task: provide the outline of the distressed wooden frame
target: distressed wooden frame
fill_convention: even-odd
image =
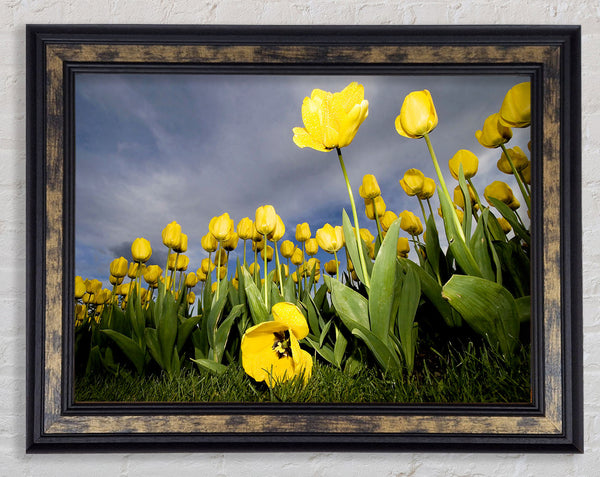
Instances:
[[[65,26],[27,26],[27,294],[27,452],[73,451],[228,450],[377,450],[528,451],[582,452],[582,380],[580,142],[580,28],[575,26],[399,27]],[[73,336],[68,316],[72,316],[73,264],[73,74],[92,67],[102,71],[148,71],[215,70],[223,72],[395,72],[466,73],[472,72],[527,73],[532,77],[534,207],[532,221],[532,401],[527,405],[363,405],[143,404],[108,403],[84,404],[74,403],[71,353]]]

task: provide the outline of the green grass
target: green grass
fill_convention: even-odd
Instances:
[[[225,373],[219,376],[187,366],[178,377],[163,375],[138,376],[122,370],[118,375],[93,375],[76,378],[75,386],[75,401],[160,402],[287,402],[310,403],[503,403],[530,402],[530,370],[528,350],[524,346],[511,367],[506,364],[502,357],[485,347],[477,348],[470,344],[459,351],[451,347],[443,354],[430,349],[426,355],[421,355],[414,374],[383,375],[377,368],[364,368],[352,376],[333,367],[316,362],[313,368],[313,376],[305,386],[298,381],[285,383],[271,390],[263,383],[258,383],[247,376],[239,364],[230,365]]]

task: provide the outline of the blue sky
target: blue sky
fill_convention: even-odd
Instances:
[[[366,218],[358,190],[364,174],[371,173],[377,177],[387,208],[399,214],[404,208],[419,213],[417,199],[406,197],[397,180],[412,166],[435,178],[433,166],[424,141],[405,138],[397,134],[393,123],[408,92],[427,89],[431,92],[440,122],[430,136],[450,188],[456,184],[447,170],[447,162],[458,149],[469,149],[479,157],[479,173],[472,179],[480,193],[493,179],[508,182],[518,199],[524,203],[512,178],[495,169],[501,149],[486,149],[477,142],[474,135],[488,115],[497,112],[508,88],[528,78],[515,76],[295,76],[272,75],[140,74],[117,75],[84,73],[76,77],[76,245],[75,272],[85,278],[97,278],[108,284],[109,261],[121,255],[130,260],[130,245],[137,236],[150,240],[154,251],[150,262],[164,267],[167,249],[162,245],[161,232],[164,226],[175,219],[188,235],[189,271],[195,271],[206,254],[199,244],[213,216],[228,212],[236,223],[245,216],[253,219],[256,207],[272,203],[286,225],[286,239],[293,239],[296,223],[309,222],[313,234],[326,223],[341,224],[341,209],[350,210],[348,195],[335,151],[324,153],[307,148],[299,149],[292,141],[292,127],[302,126],[301,103],[316,88],[337,92],[354,80],[364,85],[370,112],[351,145],[342,150],[358,207],[360,226],[376,231],[374,223]],[[530,129],[513,129],[514,136],[507,146],[519,145],[526,153]],[[331,258],[323,253],[322,260]]]

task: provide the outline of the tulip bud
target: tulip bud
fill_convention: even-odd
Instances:
[[[508,205],[510,205],[515,199],[514,195],[511,188],[505,183],[501,181],[494,181],[484,189],[484,196],[491,206],[490,198],[495,198],[500,201]]]
[[[327,273],[332,276],[336,275],[337,273],[337,268],[339,265],[339,260],[337,263],[336,260],[332,259],[324,264],[324,268],[326,272]]]
[[[502,229],[505,234],[508,234],[512,229],[511,225],[510,224],[504,217],[501,217],[497,219],[497,220]]]
[[[128,264],[127,259],[121,256],[121,257],[115,259],[111,262],[110,267],[110,274],[115,277],[123,277],[127,274]]]
[[[152,255],[152,251],[151,246],[149,241],[144,238],[136,238],[133,243],[131,249],[133,259],[137,262],[145,263]]]
[[[398,257],[407,258],[410,251],[409,243],[408,238],[404,237],[399,237],[397,244],[397,255]]]
[[[239,240],[239,236],[236,232],[232,232],[232,233],[229,239],[225,240],[223,243],[223,247],[225,250],[230,252],[234,250],[237,246]]]
[[[329,253],[334,253],[341,249],[344,244],[344,238],[342,228],[341,226],[334,227],[327,223],[321,228],[316,231],[316,240],[319,247]],[[313,253],[309,253],[309,255],[313,255],[317,252]]]
[[[216,251],[218,247],[218,243],[216,239],[213,234],[209,232],[201,238],[201,245],[204,250],[209,253]]]
[[[254,231],[254,225],[251,219],[247,217],[243,217],[245,218],[241,219],[237,226],[237,233],[240,239],[245,240],[251,239],[253,235]]]
[[[400,215],[401,220],[400,224],[400,228],[410,234],[414,236],[418,236],[423,232],[423,228],[422,224],[420,220],[416,215],[409,211],[405,209]]]
[[[201,262],[201,266],[200,270],[206,275],[210,274],[214,269],[215,268],[215,264],[208,258],[204,258]]]
[[[260,272],[260,264],[258,263],[254,262],[248,267],[249,269],[249,273],[253,276],[255,272],[258,273]]]
[[[278,242],[285,234],[285,226],[280,216],[278,214],[276,217],[276,225],[273,231],[268,235],[268,239],[274,242]]]
[[[109,278],[109,282],[113,285],[118,285],[122,283],[124,278],[125,277],[116,277],[112,275],[110,275]]]
[[[234,224],[228,213],[225,213],[220,216],[216,216],[211,219],[209,223],[209,231],[215,238],[218,242],[222,242],[226,240],[230,237],[234,230]]]
[[[422,91],[416,91],[412,92],[405,97],[400,114],[395,121],[395,126],[398,133],[403,136],[411,138],[419,138],[432,131],[438,125],[438,118],[430,92],[427,89]]]
[[[520,128],[529,126],[531,122],[531,82],[523,82],[512,87],[507,93],[504,99],[499,112],[499,120],[501,124],[507,127],[516,127]]]
[[[157,265],[149,265],[145,270],[143,274],[144,280],[150,285],[156,285],[161,274],[163,269]]]
[[[266,250],[267,258],[267,262],[273,261],[272,260],[274,251],[272,247],[267,245],[267,247],[262,249],[261,252],[261,257],[264,261],[265,256],[265,252]]]
[[[187,302],[189,305],[193,305],[196,299],[196,296],[194,292],[192,291],[190,291],[187,296]]]
[[[299,266],[300,265],[304,262],[304,257],[302,249],[298,248],[295,248],[293,253],[291,257],[291,262],[295,265]]]
[[[359,231],[360,236],[363,241],[367,244],[373,243],[374,239],[375,239],[373,235],[368,229],[364,228],[360,228]]]
[[[374,175],[370,174],[367,174],[363,176],[362,184],[359,188],[359,195],[364,199],[373,199],[381,194],[379,186],[376,179]]]
[[[311,233],[310,228],[308,223],[303,223],[296,226],[296,230],[295,237],[297,241],[302,243],[307,241],[307,240],[311,238]]]
[[[307,255],[312,256],[316,255],[318,252],[318,243],[316,239],[315,238],[311,238],[306,241],[305,246],[305,250]]]
[[[464,210],[465,208],[465,203],[464,196],[462,190],[459,185],[454,188],[454,193],[453,197],[455,205],[456,205]],[[478,204],[476,204],[476,200],[474,192],[471,186],[468,184],[469,197],[471,204],[474,208],[478,208]]]
[[[434,195],[436,189],[436,185],[435,181],[431,178],[425,176],[423,186],[421,192],[417,193],[417,197],[422,200],[426,200],[430,198]]]
[[[231,279],[231,283],[236,290],[239,290],[239,282],[238,278],[234,277],[235,278]]]
[[[459,173],[460,165],[462,165],[464,175],[466,180],[472,178],[478,171],[478,157],[470,151],[465,149],[461,149],[455,153],[453,157],[449,161],[449,170],[454,179],[459,180]]]
[[[408,196],[412,196],[416,195],[421,192],[424,184],[425,177],[423,173],[417,169],[412,168],[406,171],[403,178],[399,182],[401,186],[405,192]]]
[[[207,278],[207,274],[201,269],[203,268],[199,268],[196,272],[196,274],[198,278],[199,281],[205,282]]]
[[[290,258],[294,252],[295,246],[291,241],[287,240],[282,242],[280,249],[281,253],[284,258]]]
[[[182,233],[180,235],[180,240],[178,244],[174,247],[173,246],[173,251],[177,253],[183,253],[187,251],[188,243],[188,237],[186,234]]]
[[[95,279],[91,279],[93,280],[85,280],[84,282],[86,290],[86,293],[91,294],[98,294],[102,288],[102,284],[99,280]]]
[[[507,150],[515,168],[517,171],[521,171],[527,167],[529,163],[529,160],[520,147],[516,146]],[[502,172],[506,174],[514,174],[505,153],[503,152],[500,158],[497,163],[497,168]]]
[[[512,133],[511,129],[502,125],[499,121],[499,113],[495,113],[487,117],[485,121],[482,130],[477,130],[475,135],[479,143],[483,146],[489,148],[496,148],[512,139]]]
[[[162,239],[164,245],[171,249],[175,248],[180,242],[181,238],[181,226],[177,222],[173,221],[164,228],[162,232]]]
[[[377,197],[373,199],[365,199],[365,213],[367,217],[371,220],[375,220],[375,210],[378,217],[382,217],[386,210],[386,205],[381,195]]]
[[[393,211],[387,210],[383,216],[380,220],[380,224],[383,230],[383,231],[387,232],[389,228],[395,220],[397,220],[398,217]]]
[[[177,256],[177,262],[176,267],[177,271],[183,271],[187,270],[189,263],[189,257],[185,255],[181,254]]]
[[[265,205],[257,208],[255,216],[255,223],[254,221],[255,229],[262,235],[267,235],[274,231],[277,224],[277,215],[273,206],[271,205]]]
[[[214,294],[216,292],[217,288],[217,283],[216,281],[212,283],[211,288],[211,292]]]
[[[77,299],[81,299],[86,292],[86,286],[81,276],[76,276],[75,279],[74,294],[74,298]]]

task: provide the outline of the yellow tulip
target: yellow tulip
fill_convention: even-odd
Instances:
[[[340,92],[333,93],[317,89],[313,90],[311,96],[304,99],[302,106],[302,118],[305,128],[297,127],[293,128],[294,135],[293,140],[296,145],[301,148],[308,147],[321,151],[326,151],[347,146],[351,143],[359,128],[368,115],[368,101],[364,99],[364,87],[353,81]]]
[[[112,275],[110,275],[109,278],[109,282],[113,285],[118,285],[122,283],[124,278],[125,277],[116,277]]]
[[[521,171],[529,165],[529,161],[527,157],[520,147],[516,146],[507,150],[515,168],[517,171]],[[497,163],[497,168],[502,172],[506,174],[513,174],[512,169],[504,152],[502,152],[501,156]]]
[[[531,122],[531,86],[530,82],[524,82],[514,86],[507,92],[500,109],[500,119],[501,124],[507,127],[516,127],[520,128],[529,126]]]
[[[523,169],[521,170],[521,174],[524,182],[530,185],[531,183],[531,163],[529,160],[527,166]]]
[[[414,236],[420,235],[423,231],[423,227],[421,222],[419,218],[413,213],[405,209],[400,215],[401,220],[400,224],[400,228],[410,234]]]
[[[220,249],[215,255],[214,260],[213,260],[215,264],[225,265],[228,261],[228,257],[227,253],[224,249]]]
[[[227,212],[220,216],[216,216],[211,219],[209,223],[209,231],[215,238],[218,242],[222,242],[229,239],[234,230],[234,223]]]
[[[513,193],[511,188],[505,183],[501,181],[494,181],[484,189],[484,196],[490,205],[492,205],[490,198],[495,198],[500,201],[510,206],[513,201],[516,200]]]
[[[386,210],[386,205],[382,197],[383,196],[378,196],[373,199],[365,199],[365,213],[367,217],[371,220],[375,220],[375,209],[378,217],[382,217]]]
[[[401,110],[395,121],[395,126],[398,133],[403,136],[410,138],[419,138],[432,131],[438,125],[438,118],[430,92],[427,89],[422,91],[416,91],[412,92],[405,97]]]
[[[213,234],[209,232],[201,238],[201,245],[204,250],[209,253],[216,251],[218,247],[218,243],[216,239]]]
[[[281,255],[285,258],[291,258],[294,252],[295,246],[291,241],[287,240],[282,242],[280,247]]]
[[[436,185],[435,181],[431,178],[425,176],[421,192],[417,193],[417,197],[422,200],[426,200],[430,198],[434,195],[436,189]]]
[[[121,257],[115,259],[111,262],[110,267],[110,274],[115,277],[123,277],[127,274],[128,264],[127,259],[121,256]]]
[[[176,267],[177,271],[186,271],[188,267],[189,263],[190,260],[188,256],[181,254],[177,257],[177,262]]]
[[[449,170],[454,179],[459,180],[459,166],[462,165],[464,175],[467,180],[473,177],[478,172],[478,159],[476,155],[470,151],[465,149],[461,149],[455,153],[453,157],[449,161]]]
[[[249,265],[249,273],[253,276],[256,271],[256,273],[260,272],[260,264],[255,262]]]
[[[454,195],[453,197],[455,205],[465,210],[465,203],[464,196],[462,190],[460,186],[456,186],[454,190]],[[474,192],[471,186],[468,184],[469,197],[471,204],[474,208],[478,209],[478,205],[476,204],[476,200]]]
[[[137,278],[140,271],[139,264],[140,263],[134,262],[130,262],[127,274],[128,277],[133,279]]]
[[[225,250],[230,252],[234,250],[237,246],[239,240],[239,236],[236,232],[232,232],[229,238],[223,242],[223,247]]]
[[[267,262],[271,262],[273,258],[274,249],[270,246],[267,245],[267,247],[262,249],[260,254],[262,259],[264,260],[265,258],[265,253],[266,251],[267,261]]]
[[[479,143],[483,146],[489,148],[496,148],[512,139],[512,132],[510,128],[502,125],[499,121],[500,116],[499,113],[494,113],[486,118],[482,130],[477,130],[475,135]]]
[[[310,256],[316,255],[318,252],[318,243],[316,239],[314,238],[310,238],[312,239],[307,240],[305,244],[305,246],[306,254]]]
[[[332,276],[336,275],[337,273],[337,269],[339,265],[339,260],[337,263],[336,260],[332,259],[324,264],[324,268],[326,272],[327,273]]]
[[[307,241],[307,240],[311,238],[311,233],[310,229],[309,224],[305,222],[306,223],[299,224],[296,226],[296,230],[295,237],[297,241],[302,243]]]
[[[320,260],[314,257],[311,257],[304,265],[304,271],[308,277],[312,276],[313,273],[318,274],[320,270]],[[317,281],[316,277],[314,281]]]
[[[205,282],[207,278],[207,274],[204,272],[202,268],[199,268],[196,272],[196,276],[198,277],[199,281]]]
[[[187,296],[187,302],[189,305],[193,305],[196,299],[196,296],[194,292],[192,291],[190,291]]]
[[[502,229],[505,234],[508,234],[512,229],[511,225],[510,224],[504,217],[501,217],[497,219],[497,220]]]
[[[304,259],[303,251],[299,248],[295,248],[293,253],[291,257],[291,262],[295,265],[299,265],[303,263]]]
[[[173,221],[164,228],[162,232],[162,236],[163,244],[169,248],[172,249],[177,246],[180,242],[181,230],[181,226],[175,221]]]
[[[281,264],[282,275],[286,278],[289,274],[289,267],[286,265],[288,264]],[[274,282],[279,283],[279,271],[276,267],[275,272],[273,278]]]
[[[408,238],[404,237],[399,237],[397,244],[397,256],[400,257],[407,258],[410,251],[409,243]]]
[[[217,281],[216,281],[212,283],[211,288],[211,292],[214,294],[216,292],[218,283]]]
[[[269,234],[268,235],[268,239],[274,242],[278,242],[285,234],[285,226],[280,216],[278,214],[276,217],[276,225],[273,231]]]
[[[254,231],[254,225],[252,220],[247,217],[243,217],[245,218],[241,219],[237,226],[237,233],[240,239],[245,240],[251,239],[253,235]]]
[[[274,321],[263,322],[248,329],[242,338],[241,345],[242,365],[246,373],[258,382],[264,381],[270,387],[301,376],[305,382],[311,377],[313,363],[311,355],[300,348],[298,341],[307,336],[309,331],[307,322],[300,310],[291,303],[282,302],[274,305],[271,311]]]
[[[188,237],[186,234],[182,233],[180,235],[180,240],[178,244],[174,247],[173,246],[173,251],[177,253],[183,253],[187,251],[188,243]]]
[[[144,263],[151,257],[152,253],[150,242],[144,238],[136,238],[133,243],[131,248],[132,256],[135,261]]]
[[[368,245],[374,241],[374,237],[370,231],[368,229],[364,228],[360,228],[359,231],[361,239]]]
[[[381,192],[375,176],[371,174],[367,174],[363,176],[362,184],[359,188],[359,195],[364,199],[373,199],[381,195]]]
[[[464,215],[464,211],[458,208],[458,204],[453,202],[452,204],[455,210],[458,219],[461,224],[463,223]],[[438,215],[443,218],[442,208],[440,206],[438,209]],[[464,201],[460,202],[462,203],[464,207]]]
[[[265,244],[264,237],[262,239],[257,241],[253,241],[252,246],[253,251],[255,250],[262,251],[264,248]]]
[[[145,270],[143,274],[144,280],[150,285],[157,284],[160,277],[162,273],[162,269],[157,265],[149,265]]]
[[[321,228],[316,231],[316,240],[320,248],[329,253],[333,253],[336,252],[342,248],[344,244],[344,238],[342,228],[341,226],[334,227],[327,223]]]
[[[215,264],[208,258],[204,258],[201,262],[201,266],[199,270],[200,272],[200,270],[206,275],[210,274],[214,269],[215,268]]]
[[[403,177],[399,182],[405,192],[409,196],[413,196],[419,194],[423,188],[425,177],[423,173],[419,170],[413,168],[406,171]]]
[[[74,298],[77,299],[81,299],[86,292],[86,286],[84,281],[81,276],[76,276],[75,279],[74,294]]]
[[[223,266],[222,266],[216,269],[216,276],[219,280],[223,280],[226,276],[227,278],[227,268]]]
[[[273,206],[271,205],[265,205],[257,208],[255,216],[255,223],[254,221],[255,229],[262,235],[267,235],[274,231],[277,224],[277,215]]]
[[[383,231],[387,232],[389,228],[395,220],[397,220],[398,216],[392,211],[389,210],[385,212],[383,216],[380,220],[380,224],[383,230]]]

